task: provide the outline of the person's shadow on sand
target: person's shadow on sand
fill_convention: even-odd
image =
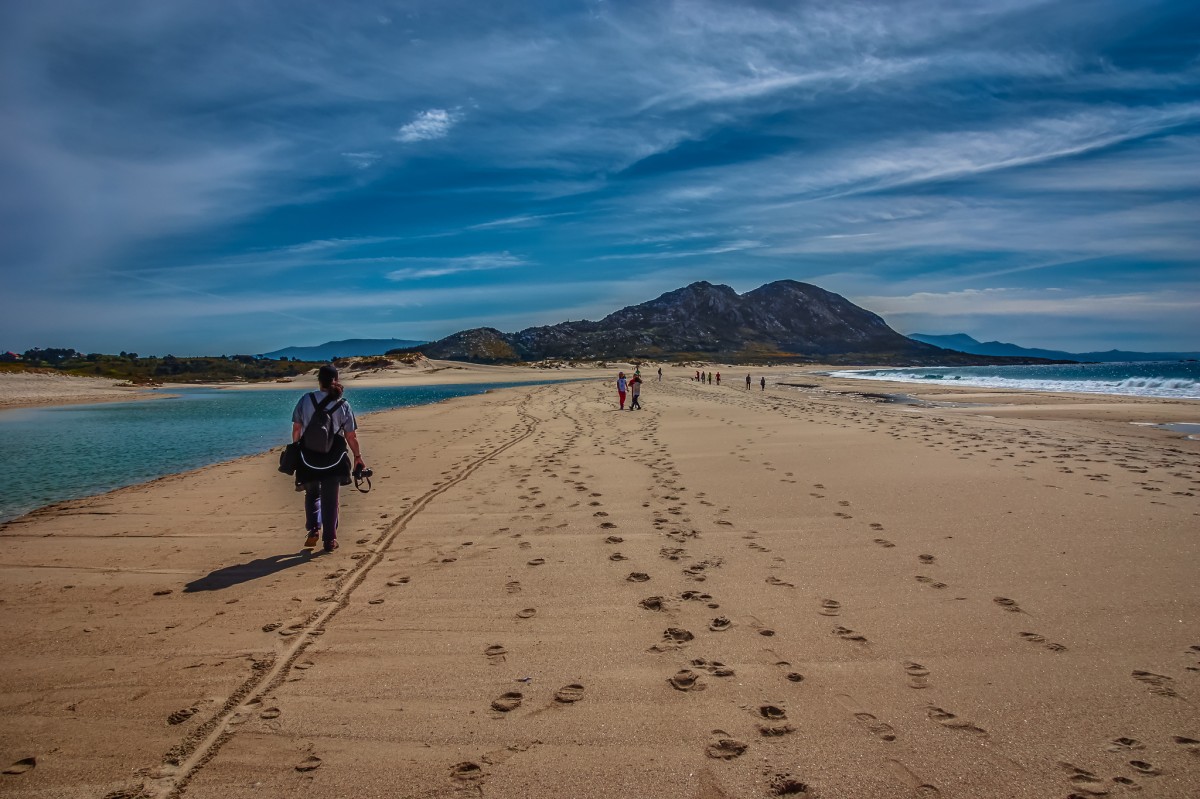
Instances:
[[[214,571],[203,577],[186,584],[182,592],[186,593],[220,590],[245,582],[274,574],[283,570],[310,562],[314,554],[308,550],[298,552],[256,559],[247,563],[228,566]]]

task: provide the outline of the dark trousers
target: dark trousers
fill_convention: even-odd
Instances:
[[[635,409],[633,408],[641,409],[639,400],[641,396],[637,394],[633,394],[631,398],[630,409],[631,410]]]
[[[327,544],[336,539],[338,524],[339,494],[341,478],[338,476],[305,483],[305,503],[306,531],[314,532],[321,528],[323,542]]]

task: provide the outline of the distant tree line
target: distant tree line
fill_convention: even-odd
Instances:
[[[51,370],[78,376],[103,377],[141,383],[162,381],[179,382],[207,382],[232,380],[263,381],[297,376],[320,366],[325,362],[310,362],[286,358],[274,360],[257,355],[231,355],[192,357],[177,357],[170,354],[160,357],[141,357],[136,353],[123,351],[117,355],[95,353],[85,354],[69,348],[34,348],[22,353],[0,353],[0,369],[7,371]]]

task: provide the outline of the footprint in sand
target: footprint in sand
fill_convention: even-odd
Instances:
[[[516,612],[516,618],[526,619],[531,618],[538,612],[535,608],[525,608]]]
[[[873,522],[869,524],[869,527],[874,530],[882,530],[884,526],[882,523]]]
[[[535,558],[527,561],[527,565],[532,566],[539,566],[545,563],[545,558]]]
[[[310,755],[294,767],[296,771],[303,772],[307,772],[315,770],[322,765],[322,759],[314,755]]]
[[[612,535],[606,538],[604,542],[611,544],[618,544],[624,541],[623,537]]]
[[[1094,773],[1067,763],[1058,764],[1071,775],[1069,781],[1073,787],[1090,796],[1102,796],[1108,793],[1107,785],[1104,780]],[[1072,798],[1079,794],[1071,794]]]
[[[488,647],[484,650],[484,654],[493,665],[504,662],[507,651],[504,645],[496,644]]]
[[[733,626],[731,620],[726,617],[722,616],[711,620],[708,626],[711,631],[724,631],[729,629]]]
[[[818,612],[822,615],[829,616],[836,616],[840,615],[841,606],[838,601],[830,599],[826,599],[821,601],[821,607]]]
[[[16,775],[25,773],[36,767],[37,763],[36,757],[31,756],[17,760],[8,767],[1,772],[7,775]]]
[[[653,611],[660,611],[664,610],[664,599],[660,596],[652,596],[640,600],[638,604],[645,609]]]
[[[921,563],[926,564],[933,564],[936,560],[935,556],[928,554],[918,554],[918,559]]]
[[[707,756],[714,759],[731,760],[740,756],[746,752],[748,745],[736,739],[730,738],[728,733],[722,730],[712,730],[714,738],[706,747],[705,752]]]
[[[600,524],[600,528],[605,529],[613,529],[617,527],[616,523],[608,522],[604,522]]]
[[[975,735],[984,736],[988,734],[986,730],[959,718],[954,714],[939,707],[931,705],[927,708],[927,714],[929,718],[947,728],[970,733]]]
[[[505,584],[505,588],[506,592],[511,594],[520,593],[522,589],[521,585],[519,581],[511,581]]]
[[[519,707],[523,699],[523,694],[515,691],[511,691],[503,694],[499,697],[491,702],[491,708],[496,711],[502,713],[507,713]]]
[[[1023,612],[1016,601],[1005,597],[995,597],[992,601],[1004,610],[1008,612]]]
[[[1105,749],[1109,752],[1120,753],[1136,750],[1144,749],[1144,744],[1136,739],[1128,737],[1120,737],[1111,740],[1109,744]]]
[[[480,779],[483,775],[482,769],[478,764],[471,762],[462,762],[453,766],[451,770],[451,774],[454,779],[466,781],[471,781]]]
[[[795,584],[784,581],[774,576],[768,576],[765,580],[767,584],[783,587],[794,588]]]
[[[639,572],[632,572],[627,576],[626,580],[632,582],[643,582],[647,581],[651,578],[648,574]]]
[[[804,797],[809,796],[810,789],[808,785],[789,773],[778,773],[773,776],[770,783],[770,794],[777,797],[794,796]]]
[[[887,548],[891,548],[895,547],[895,544],[889,540],[880,538],[877,538],[872,541],[882,547]]]
[[[607,557],[611,561],[623,561],[629,559],[620,552],[614,552]]]
[[[854,719],[863,725],[874,735],[884,741],[893,741],[897,738],[894,729],[889,724],[879,721],[877,717],[870,713],[862,711],[853,712]]]
[[[271,720],[281,717],[282,711],[276,707],[270,707],[261,711],[259,715],[261,719],[267,720]]]
[[[198,708],[194,707],[189,707],[172,712],[168,717],[167,721],[169,725],[177,725],[182,723],[190,718],[198,712]]]
[[[695,672],[689,669],[683,669],[668,679],[669,684],[677,690],[686,692],[691,691],[699,691],[704,690],[706,686],[700,679],[699,675]]]
[[[850,641],[866,643],[867,638],[851,629],[839,626],[833,629],[833,634],[841,639]]]
[[[559,703],[566,704],[571,704],[579,701],[584,697],[585,689],[583,685],[577,683],[575,684],[570,684],[559,689],[554,696],[554,700]]]
[[[1173,698],[1178,696],[1173,687],[1174,679],[1168,676],[1140,670],[1136,670],[1132,672],[1133,678],[1150,686],[1150,692],[1155,695]]]
[[[937,581],[927,576],[919,575],[914,577],[917,581],[927,585],[932,588],[939,589],[944,589],[948,587],[947,584]]]
[[[1139,775],[1146,776],[1156,776],[1161,774],[1160,770],[1148,762],[1137,760],[1130,760],[1129,764]]]
[[[409,583],[410,577],[405,576],[403,577],[397,577],[390,580],[385,584],[389,587],[395,587]]]
[[[908,684],[911,688],[918,689],[923,689],[929,687],[928,678],[930,671],[920,664],[912,661],[907,661],[903,664],[905,672],[908,676],[909,680]]]
[[[690,662],[693,667],[707,672],[718,677],[733,677],[735,673],[733,669],[718,661],[712,661],[702,658],[694,659]]]
[[[1182,747],[1191,754],[1195,756],[1200,756],[1200,740],[1193,739],[1188,737],[1180,736],[1173,736],[1172,739],[1174,743]]]
[[[672,641],[680,643],[690,641],[694,639],[694,635],[688,630],[676,627],[670,627],[663,632],[663,641]]]

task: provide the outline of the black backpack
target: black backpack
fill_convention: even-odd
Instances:
[[[313,415],[303,433],[301,443],[305,450],[318,453],[329,453],[334,446],[339,435],[339,428],[335,426],[334,413],[344,404],[344,400],[339,399],[330,404],[333,395],[327,395],[319,404],[314,393],[309,395],[314,407]]]

